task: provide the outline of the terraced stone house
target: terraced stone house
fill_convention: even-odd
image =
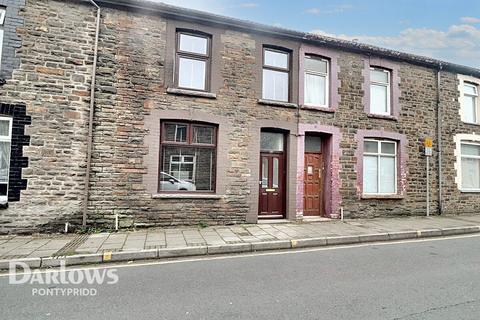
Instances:
[[[266,219],[300,220],[322,218],[425,215],[428,185],[432,214],[477,212],[480,208],[480,123],[479,100],[480,70],[455,64],[357,43],[278,28],[142,0],[0,0],[1,87],[0,93],[0,233],[63,229],[64,223],[112,228],[117,218],[121,227],[254,223]],[[428,181],[424,139],[434,140]]]

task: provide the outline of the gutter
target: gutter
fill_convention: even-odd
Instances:
[[[441,73],[443,66],[441,62],[437,71],[437,129],[438,151],[438,214],[441,215],[443,211],[443,199],[442,195],[443,181],[442,156],[443,158],[442,149],[442,119],[441,96],[440,92],[441,84]]]
[[[98,45],[100,29],[101,11],[100,7],[92,0],[87,0],[97,9],[96,22],[96,28],[94,48],[94,57],[91,78],[90,98],[89,117],[88,123],[89,123],[88,131],[87,148],[86,170],[85,183],[85,187],[83,205],[82,211],[83,215],[82,220],[82,226],[86,227],[88,208],[89,190],[91,167],[92,150],[93,138],[93,125],[95,102],[95,92],[96,76],[98,53]]]

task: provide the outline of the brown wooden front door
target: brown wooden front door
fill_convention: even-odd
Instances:
[[[321,153],[305,153],[304,183],[304,216],[323,216],[324,212],[323,203],[323,157]]]
[[[285,178],[284,157],[283,153],[261,153],[260,158],[260,168],[259,211],[259,218],[281,218],[285,217],[285,207],[284,203],[285,187]]]

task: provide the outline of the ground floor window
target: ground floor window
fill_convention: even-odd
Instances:
[[[467,191],[480,191],[480,144],[476,143],[466,142],[461,142],[461,189]]]
[[[216,126],[200,123],[176,122],[162,122],[161,147],[161,160],[159,186],[160,191],[185,191],[212,192],[215,188],[216,156]]]
[[[395,194],[397,190],[397,142],[390,140],[366,139],[364,141],[363,168],[363,194]]]
[[[11,139],[12,129],[12,118],[6,117],[0,117],[0,201],[6,201],[8,196],[9,173],[10,167]]]

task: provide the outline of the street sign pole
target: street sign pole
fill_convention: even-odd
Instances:
[[[430,157],[428,155],[426,158],[426,170],[427,170],[426,174],[427,184],[426,189],[427,194],[426,197],[427,205],[427,209],[426,214],[428,218],[430,214],[430,190],[429,171],[429,161]]]
[[[424,142],[426,161],[426,203],[426,214],[428,218],[430,214],[430,173],[429,175],[430,167],[430,156],[431,158],[433,151],[432,153],[433,142],[431,138],[426,138]]]

